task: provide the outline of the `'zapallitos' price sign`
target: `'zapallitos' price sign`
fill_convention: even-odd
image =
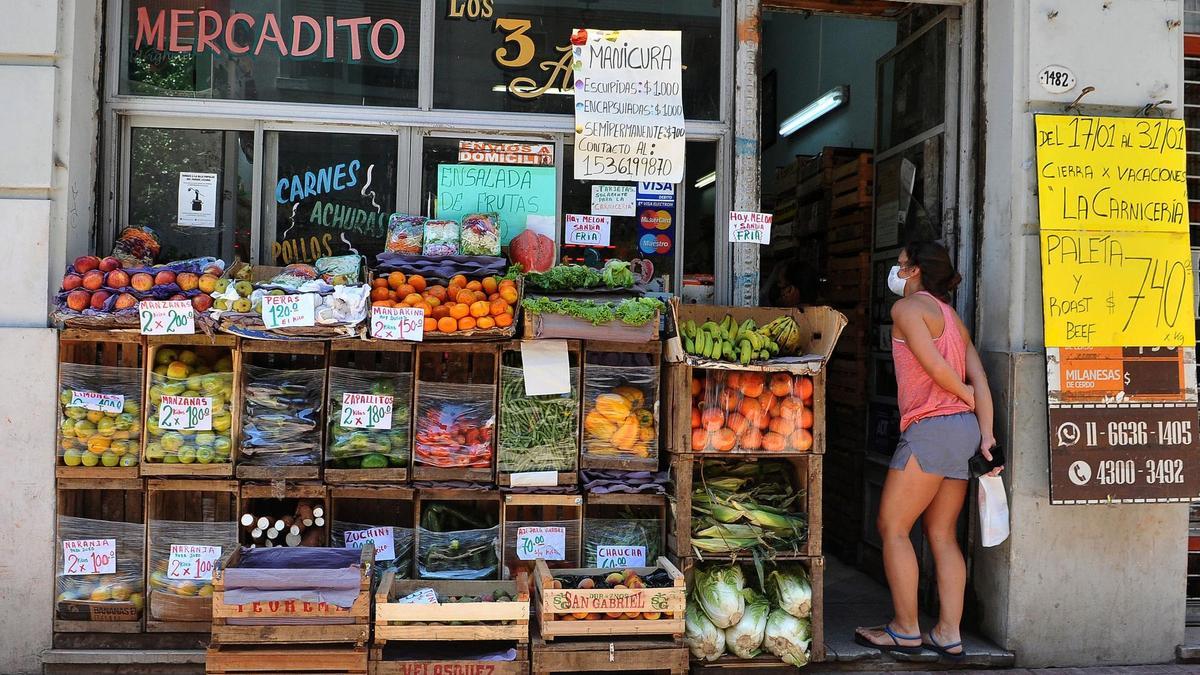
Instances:
[[[90,411],[121,413],[124,408],[124,396],[120,395],[78,390],[70,390],[70,400],[66,407],[80,407]]]
[[[314,295],[308,293],[291,295],[263,296],[262,301],[262,318],[266,329],[272,329],[290,327],[310,327],[315,325],[315,316]]]
[[[392,340],[423,341],[424,331],[424,314],[422,308],[412,307],[383,307],[373,306],[371,310],[370,332],[372,337],[378,339]]]
[[[543,559],[549,561],[565,561],[566,542],[566,531],[565,527],[543,526],[532,526],[517,528],[516,551],[519,560],[530,560]]]
[[[167,578],[174,580],[211,580],[216,564],[221,559],[221,546],[177,544],[171,544],[169,552]]]
[[[61,543],[63,547],[63,575],[72,576],[99,574],[116,574],[116,539],[103,539],[65,540]]]
[[[340,415],[340,423],[341,427],[380,430],[390,430],[392,426],[393,408],[393,397],[388,395],[376,395],[349,393],[342,393],[342,407]]]
[[[140,320],[140,333],[146,335],[179,335],[195,333],[194,316],[193,306],[189,300],[169,301],[143,300],[138,302],[138,308]]]
[[[158,422],[160,428],[165,429],[185,431],[212,431],[212,398],[206,397],[172,396],[164,395],[159,405]]]

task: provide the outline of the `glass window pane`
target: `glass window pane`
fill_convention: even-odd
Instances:
[[[946,22],[942,21],[884,63],[881,69],[880,90],[879,140],[876,150],[882,152],[942,123],[945,115]]]
[[[274,217],[274,236],[264,245],[263,258],[273,264],[310,263],[321,257],[358,252],[373,262],[375,254],[383,250],[389,217],[396,207],[398,139],[392,135],[287,132],[278,134],[277,170],[273,184],[266,185],[264,199],[275,206],[274,211],[266,210],[264,218]]]
[[[129,183],[129,226],[138,227],[149,226],[158,235],[161,245],[160,260],[174,260],[212,255],[229,261],[237,257],[248,261],[250,252],[251,200],[254,149],[252,133],[214,130],[168,129],[135,127],[131,131]],[[215,174],[218,201],[214,227],[180,225],[180,176],[182,172]]]
[[[569,37],[573,28],[669,30],[682,30],[683,95],[685,116],[690,119],[718,119],[721,45],[719,1],[680,0],[606,1],[602,7],[594,0],[528,0],[504,3],[472,0],[438,0],[435,33],[434,107],[441,108],[521,112],[572,113]]]
[[[685,302],[698,302],[704,304],[716,304],[715,293],[714,266],[718,181],[725,179],[717,174],[717,145],[712,142],[688,142],[686,150],[687,163],[685,174],[684,192],[683,237],[684,243],[682,288],[680,294]],[[728,255],[732,248],[728,246],[721,246],[719,250]]]
[[[208,4],[191,0],[123,0],[123,58],[120,93],[135,95],[359,105],[416,106],[420,32],[420,0],[279,0],[270,3],[236,0]]]

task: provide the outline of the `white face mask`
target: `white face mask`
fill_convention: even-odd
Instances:
[[[906,285],[907,280],[900,277],[900,266],[896,265],[890,269],[887,282],[888,288],[896,295],[903,297],[905,293]]]

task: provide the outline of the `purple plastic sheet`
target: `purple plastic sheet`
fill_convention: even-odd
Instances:
[[[596,494],[621,493],[636,494],[649,494],[666,495],[665,485],[669,480],[667,472],[600,470],[582,470],[581,475],[585,492]]]
[[[359,595],[361,575],[358,566],[362,552],[352,549],[297,547],[293,548],[242,549],[238,566],[225,570],[225,602],[232,604],[243,604],[284,600],[295,600],[309,602],[323,602],[343,608],[351,607]]]
[[[430,256],[411,254],[403,254],[385,251],[377,255],[376,272],[402,271],[408,274],[416,273],[426,276],[446,281],[458,273],[471,278],[494,275],[503,275],[507,267],[507,261],[501,257],[479,256]]]

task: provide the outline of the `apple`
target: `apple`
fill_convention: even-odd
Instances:
[[[174,301],[186,300],[188,299],[184,294],[180,293],[176,293],[168,299]]]
[[[119,289],[128,287],[130,282],[130,277],[125,271],[118,269],[107,272],[105,279],[105,284],[110,288]]]
[[[130,284],[135,290],[143,292],[150,291],[154,284],[154,277],[147,273],[138,272],[131,276]]]
[[[252,302],[247,298],[240,298],[233,303],[232,308],[234,312],[243,313],[249,313],[252,309]]]
[[[117,298],[114,309],[117,310],[121,310],[131,308],[136,306],[138,302],[136,297],[129,293],[121,293]]]
[[[221,266],[215,264],[211,264],[203,270],[203,274],[209,275],[215,277],[220,277],[225,272]]]
[[[77,273],[81,274],[85,274],[90,271],[98,269],[100,264],[99,258],[90,255],[88,256],[81,256],[75,259],[73,265]]]
[[[105,274],[97,270],[91,270],[84,274],[82,281],[83,288],[94,291],[100,289],[104,283]]]
[[[78,288],[82,285],[82,276],[75,274],[66,274],[63,278],[61,289],[65,291],[69,291]]]
[[[198,288],[204,293],[209,294],[215,292],[218,277],[206,273],[199,278],[198,283]]]
[[[164,270],[156,273],[154,280],[155,285],[169,285],[176,282],[176,276],[174,272],[168,270]]]
[[[108,299],[112,295],[109,291],[103,290],[99,290],[92,294],[90,304],[92,309],[98,310],[102,310]]]
[[[203,294],[192,297],[192,303],[193,307],[196,312],[204,312],[209,310],[213,304],[213,300],[211,296]]]
[[[67,306],[74,311],[81,312],[90,305],[91,295],[87,290],[74,290],[69,293],[66,300]]]
[[[197,288],[199,278],[196,274],[188,272],[181,272],[176,277],[176,284],[184,291],[189,291]]]
[[[119,259],[111,256],[108,256],[99,261],[98,268],[101,271],[107,273],[121,268],[122,265]]]

